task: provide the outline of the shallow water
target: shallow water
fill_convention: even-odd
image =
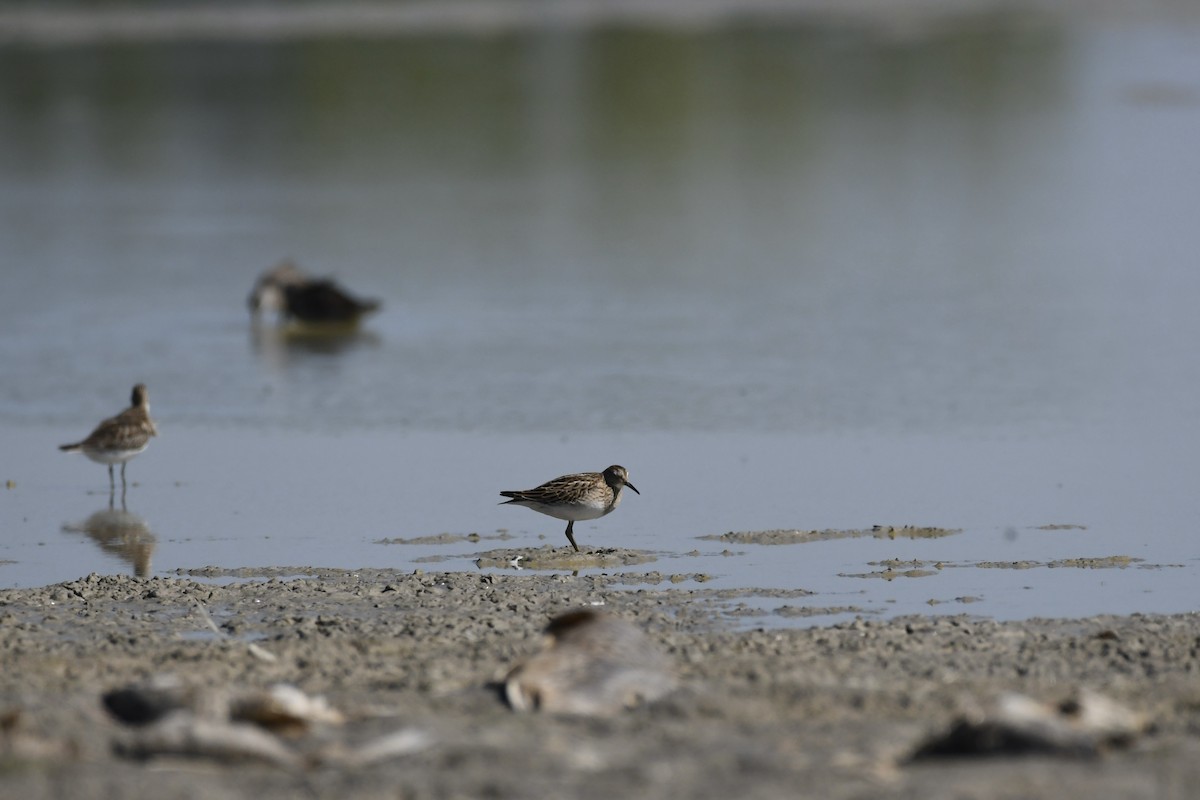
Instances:
[[[1199,557],[1194,458],[1200,435],[1195,207],[1200,199],[1200,26],[1148,17],[947,28],[894,40],[842,25],[699,33],[604,32],[256,45],[119,45],[0,49],[0,238],[6,250],[0,324],[2,466],[0,586],[30,586],[100,572],[279,565],[471,569],[482,550],[566,544],[559,521],[496,504],[498,490],[528,487],[560,473],[625,463],[638,489],[613,516],[577,527],[581,544],[652,550],[663,574],[706,575],[703,586],[805,588],[815,597],[754,603],[1019,617],[1194,609]],[[249,324],[243,302],[256,274],[287,254],[385,305],[352,339],[299,341]],[[126,505],[154,536],[89,535],[75,530],[109,504],[104,468],[54,450],[118,409],[137,380],[147,382],[162,436],[130,466]],[[934,540],[851,539],[784,546],[728,545],[696,536],[773,528],[858,529],[876,525],[940,525],[963,533]],[[859,578],[887,559],[966,564],[1118,556],[1146,559],[1125,568],[937,569],[929,577]],[[384,546],[380,539],[504,530],[513,540]],[[768,615],[753,624],[799,624]]]

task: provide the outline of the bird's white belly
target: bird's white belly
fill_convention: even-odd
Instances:
[[[112,450],[101,450],[93,448],[83,448],[83,453],[91,460],[98,463],[107,464],[112,464],[123,463],[128,461],[145,450],[147,445],[134,449]]]
[[[539,504],[531,507],[544,514],[559,519],[573,521],[593,520],[604,516],[611,511],[613,507],[600,503],[582,503],[567,505],[547,505]]]

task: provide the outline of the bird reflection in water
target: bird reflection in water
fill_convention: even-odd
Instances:
[[[112,554],[132,566],[135,576],[146,577],[151,574],[151,557],[158,541],[145,520],[136,514],[127,510],[123,491],[119,510],[114,507],[114,494],[110,493],[108,507],[94,512],[82,523],[65,523],[62,528],[63,532],[84,533],[95,541],[104,552]]]
[[[324,326],[317,328],[266,325],[256,320],[251,324],[251,350],[273,370],[283,369],[291,359],[302,360],[308,357],[337,356],[354,349],[379,346],[381,340],[377,333],[360,329],[356,325],[344,326]]]

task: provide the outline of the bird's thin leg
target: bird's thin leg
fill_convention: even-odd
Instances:
[[[573,520],[569,520],[566,530],[566,535],[571,544],[576,552],[581,551],[575,540],[573,534]]]
[[[108,464],[108,472],[110,480],[110,495],[115,490],[114,473],[112,464]]]
[[[126,466],[126,462],[122,462],[121,469],[121,474],[123,490],[124,491],[126,484],[125,472]]]

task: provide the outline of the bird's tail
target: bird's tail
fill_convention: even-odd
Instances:
[[[77,452],[81,450],[83,442],[79,442],[77,443],[60,445],[59,448],[61,451],[68,452]]]

